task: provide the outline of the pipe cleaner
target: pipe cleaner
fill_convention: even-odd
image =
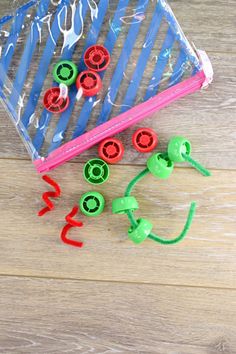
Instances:
[[[147,162],[147,167],[136,176],[129,184],[125,192],[124,197],[113,200],[112,207],[113,214],[127,214],[129,220],[131,224],[128,234],[129,238],[136,244],[140,244],[148,238],[152,239],[152,240],[165,245],[175,244],[179,242],[185,237],[191,226],[196,209],[196,202],[191,203],[188,215],[187,220],[181,233],[175,238],[168,240],[152,232],[153,226],[151,222],[143,218],[136,219],[134,213],[139,207],[138,203],[135,197],[130,195],[137,183],[150,173],[156,178],[165,179],[169,178],[173,171],[174,167],[174,162],[188,161],[199,171],[205,176],[210,176],[210,172],[190,157],[191,151],[191,145],[189,141],[182,137],[175,137],[170,140],[167,153],[156,153],[149,158]]]
[[[79,211],[79,207],[78,206],[74,206],[70,213],[65,217],[65,219],[67,223],[63,228],[61,234],[61,239],[64,243],[75,247],[82,248],[83,246],[83,242],[81,242],[69,239],[67,236],[67,235],[70,230],[71,229],[76,227],[78,228],[83,227],[83,223],[78,221],[74,220],[74,218],[78,212]]]
[[[38,212],[38,216],[41,217],[47,213],[53,210],[55,206],[54,205],[50,198],[59,198],[61,195],[61,191],[60,187],[55,180],[54,180],[47,175],[44,175],[42,178],[44,181],[53,187],[55,191],[50,191],[43,193],[42,198],[45,203],[47,206]]]

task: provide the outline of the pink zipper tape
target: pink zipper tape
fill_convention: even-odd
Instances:
[[[99,126],[77,138],[65,144],[54,151],[46,158],[44,158],[34,161],[35,167],[39,173],[44,173],[53,169],[59,166],[85,151],[106,138],[116,135],[150,115],[167,106],[174,101],[188,94],[190,94],[202,88],[206,82],[206,74],[204,69],[192,77],[158,94],[158,95],[120,115]]]

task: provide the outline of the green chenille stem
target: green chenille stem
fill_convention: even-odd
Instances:
[[[165,239],[153,233],[151,233],[148,237],[153,240],[159,243],[167,245],[174,244],[175,244],[181,241],[186,235],[192,223],[196,208],[196,203],[192,201],[188,215],[187,220],[183,229],[179,236],[171,240]],[[133,189],[138,182],[148,174],[149,174],[149,170],[146,168],[130,182],[126,190],[125,195],[127,197],[131,195]],[[137,227],[138,224],[133,212],[130,209],[127,213],[127,215],[133,227]]]
[[[146,169],[145,169],[138,174],[129,184],[125,192],[125,197],[129,197],[130,196],[133,189],[138,182],[147,175],[149,174],[149,171],[147,167]]]
[[[211,172],[205,168],[200,164],[191,158],[192,157],[188,155],[183,153],[182,155],[187,162],[188,162],[195,168],[204,176],[208,176],[207,177],[211,176]]]
[[[151,239],[162,244],[168,245],[173,244],[175,244],[179,242],[185,237],[191,226],[196,209],[196,203],[192,201],[188,215],[187,220],[183,229],[179,236],[173,239],[169,240],[161,238],[153,233],[150,234],[149,237]]]
[[[147,175],[149,174],[149,172],[148,168],[146,168],[131,181],[128,186],[125,192],[125,197],[129,197],[130,196],[133,189],[138,182]],[[132,226],[136,227],[138,224],[134,216],[134,214],[130,209],[127,213],[127,215],[130,221]]]

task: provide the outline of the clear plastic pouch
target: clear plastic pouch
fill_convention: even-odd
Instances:
[[[183,33],[169,6],[165,0],[44,0],[33,0],[29,2],[18,1],[19,7],[13,12],[0,19],[0,94],[7,111],[24,141],[38,171],[43,172],[50,170],[79,154],[105,138],[114,135],[175,100],[202,87],[207,79],[203,64]],[[86,48],[96,44],[105,45],[111,56],[111,61],[107,70],[99,73],[104,84],[100,93],[93,97],[85,97],[79,93],[75,85],[69,87],[70,104],[66,111],[60,114],[52,114],[43,107],[43,99],[45,91],[58,85],[53,79],[52,73],[55,65],[61,60],[72,60],[77,66],[79,72],[85,70],[84,55]]]

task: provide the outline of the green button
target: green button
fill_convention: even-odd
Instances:
[[[128,212],[129,210],[133,212],[134,211],[138,209],[139,207],[138,203],[135,197],[131,196],[127,197],[119,198],[113,200],[112,205],[112,210],[113,214],[124,214]]]
[[[176,162],[184,162],[185,160],[185,158],[183,156],[183,154],[185,154],[189,156],[191,155],[191,144],[187,139],[183,137],[177,136],[178,137],[173,137],[170,141],[168,145],[168,155],[171,161]]]
[[[54,80],[60,84],[62,83],[68,86],[70,86],[75,83],[76,80],[78,75],[78,71],[77,67],[73,62],[69,61],[65,60],[67,61],[61,61],[55,65],[54,69],[53,70],[53,74]]]
[[[105,204],[105,200],[103,196],[100,193],[91,191],[84,194],[81,198],[79,203],[80,205],[80,209],[83,214],[90,217],[95,217],[101,215],[104,210]]]
[[[128,234],[129,238],[136,244],[140,244],[145,241],[150,234],[152,230],[153,226],[148,220],[140,218],[137,221],[138,224],[137,227],[133,227],[133,226],[129,229]]]
[[[70,69],[66,67],[63,67],[60,71],[61,76],[64,78],[66,78],[70,76]]]
[[[168,179],[172,172],[173,172],[174,164],[168,157],[167,154],[160,153],[156,153],[149,158],[147,162],[147,166],[151,174],[158,178],[163,179]]]
[[[109,177],[110,173],[110,170],[108,164],[101,159],[92,159],[87,162],[84,167],[83,174],[86,181],[91,184],[95,185],[99,185],[107,181]]]

